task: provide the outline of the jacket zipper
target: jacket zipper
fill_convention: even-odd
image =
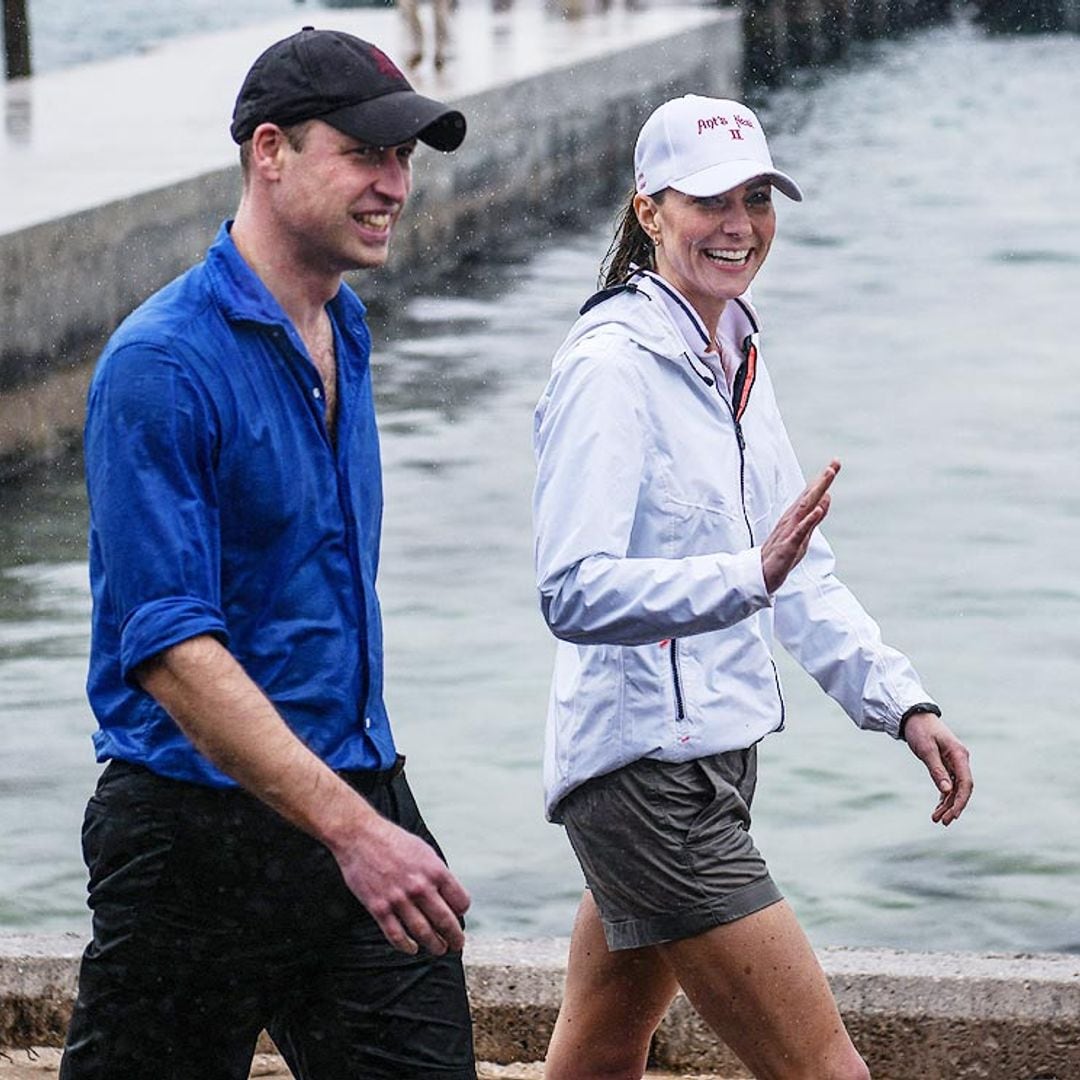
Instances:
[[[672,670],[676,712],[676,720],[681,721],[685,719],[685,711],[678,662],[678,639],[672,638],[670,642],[670,657]]]
[[[726,398],[717,383],[716,389],[731,415],[738,444],[740,461],[740,504],[750,543],[752,547],[755,541],[745,504],[745,473],[746,465],[745,456],[746,444],[741,422],[741,414],[745,410],[756,373],[756,346],[751,339],[747,339],[744,360],[736,376],[734,384],[739,401],[738,411],[733,403]],[[780,722],[776,730],[782,730],[786,722],[786,707],[775,661],[770,657],[780,709]],[[750,381],[750,387],[745,384]]]
[[[780,721],[774,731],[781,731],[785,728],[786,720],[786,705],[783,694],[778,672],[775,661],[770,656],[770,662],[772,666],[777,693],[780,706]]]
[[[745,457],[746,443],[741,423],[733,407],[717,386],[718,395],[728,409],[732,419],[739,451],[740,503],[743,518],[747,529],[750,545],[754,546],[754,538],[745,503],[745,476],[746,464]]]
[[[752,336],[748,336],[743,345],[743,360],[734,378],[732,400],[724,399],[733,420],[740,456],[740,500],[744,521],[746,525],[751,546],[755,543],[745,504],[745,457],[746,443],[740,420],[748,405],[751,391],[756,380],[757,356],[757,348]]]

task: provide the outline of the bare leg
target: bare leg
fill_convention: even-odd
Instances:
[[[870,1073],[849,1038],[821,967],[791,908],[783,900],[755,913],[692,938],[656,946],[660,954],[667,960],[691,1003],[706,1022],[733,1049],[759,1080],[869,1080]]]
[[[410,37],[411,51],[408,61],[409,66],[414,66],[419,63],[423,55],[423,32],[418,10],[418,0],[396,0],[404,20]]]
[[[673,975],[656,948],[609,952],[592,894],[586,891],[580,904],[572,936],[564,996],[548,1050],[544,1080],[640,1080],[645,1069],[651,1037],[664,1014],[677,988]]]
[[[442,67],[449,55],[450,34],[449,30],[450,14],[450,0],[434,0],[434,14],[435,64],[437,68]]]

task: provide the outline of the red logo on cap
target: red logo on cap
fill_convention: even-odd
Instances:
[[[378,71],[383,75],[400,79],[404,78],[401,72],[398,68],[388,56],[375,46],[371,46],[371,52],[375,61]]]
[[[727,116],[700,117],[697,122],[697,135],[720,127],[727,128],[730,122]],[[729,130],[733,139],[742,139],[740,127],[754,128],[754,123],[750,120],[737,114],[733,117],[736,128]]]
[[[700,117],[697,122],[697,134],[701,134],[704,132],[715,129],[718,126],[726,127],[729,122],[727,116]]]

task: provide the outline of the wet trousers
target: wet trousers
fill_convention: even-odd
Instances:
[[[83,955],[76,1002],[60,1074],[61,1080],[247,1080],[258,1034],[266,1028],[298,1080],[475,1080],[470,1019],[460,955],[411,957],[391,949],[372,919],[347,888],[329,851],[243,791],[212,789],[160,777],[139,766],[114,761],[107,766],[87,809],[82,841],[90,876],[93,939]],[[437,848],[399,768],[390,772],[342,774],[383,814]]]

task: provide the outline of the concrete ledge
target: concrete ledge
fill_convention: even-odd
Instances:
[[[41,936],[33,935],[0,936],[0,1047],[54,1046],[62,1043],[69,1019],[77,984],[78,959],[85,943],[78,934]]]
[[[535,940],[491,939],[470,940],[464,954],[474,1021],[474,1039],[478,1057],[491,1062],[535,1061],[543,1059],[562,997],[569,938]]]
[[[818,952],[847,1026],[875,1075],[897,1080],[963,1079],[1018,1080],[1080,1077],[1080,955],[992,955],[949,953],[922,954],[887,950],[833,949]],[[657,1034],[653,1055],[660,1066],[690,1069],[722,1069],[734,1076],[748,1075],[698,1018],[684,998],[678,998]]]
[[[829,948],[818,952],[845,1020],[876,1077],[903,1080],[1076,1080],[1080,1075],[1080,956],[1058,955],[934,953]],[[561,997],[568,940],[478,939],[470,941],[465,958],[475,1022],[478,1057],[496,1064],[542,1060]],[[78,958],[83,943],[76,935],[0,937],[0,1047],[57,1046],[62,1040],[75,990]],[[654,1041],[653,1059],[658,1068],[738,1077],[748,1075],[726,1047],[707,1030],[681,995],[673,1004]]]

